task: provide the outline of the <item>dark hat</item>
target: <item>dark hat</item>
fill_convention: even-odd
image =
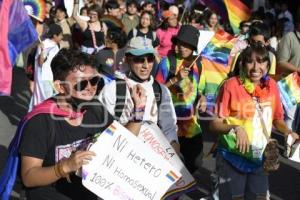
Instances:
[[[300,13],[298,13],[295,18],[294,20],[295,24],[300,24]]]
[[[180,29],[177,35],[178,36],[176,36],[172,38],[172,42],[175,44],[178,42],[176,41],[180,41],[187,44],[188,44],[195,48],[193,49],[196,50],[197,48],[198,42],[200,34],[198,29],[190,25],[182,25]]]
[[[51,24],[49,27],[49,29],[47,33],[47,36],[51,38],[54,36],[52,35],[58,35],[63,32],[62,28],[57,24]]]

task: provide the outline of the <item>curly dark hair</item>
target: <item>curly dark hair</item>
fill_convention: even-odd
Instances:
[[[53,59],[51,63],[51,68],[53,73],[53,77],[55,81],[56,80],[64,81],[68,74],[76,69],[80,69],[81,66],[87,65],[93,67],[91,68],[96,68],[95,59],[94,57],[76,50],[61,49],[58,53]]]
[[[116,28],[112,28],[108,30],[107,33],[106,37],[114,43],[116,43],[117,44],[119,49],[125,47],[125,46],[127,43],[127,36],[125,32],[120,29]]]

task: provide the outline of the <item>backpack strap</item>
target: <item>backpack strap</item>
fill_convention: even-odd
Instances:
[[[157,32],[153,31],[152,32],[153,41],[157,40],[156,39],[156,33]]]
[[[125,80],[116,78],[118,79],[114,80],[116,81],[116,105],[114,111],[115,109],[115,115],[116,119],[119,119],[121,116],[123,112],[124,106],[125,108],[126,92],[126,84]]]
[[[177,65],[176,60],[176,58],[174,54],[169,54],[167,58],[168,58],[170,66],[169,72],[168,79],[174,77],[176,73],[176,63]]]
[[[133,37],[136,37],[137,35],[137,29],[135,27],[133,30]]]
[[[162,90],[160,85],[155,79],[152,86],[153,86],[153,89],[157,105],[158,110],[161,104],[162,98]]]
[[[116,105],[114,111],[115,109],[115,115],[116,119],[119,119],[121,116],[123,112],[124,106],[125,108],[126,96],[126,84],[125,80],[121,79],[116,79]],[[160,107],[162,98],[162,90],[160,85],[155,79],[152,85],[156,101],[158,109]]]

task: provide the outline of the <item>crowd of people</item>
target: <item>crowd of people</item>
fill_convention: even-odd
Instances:
[[[292,15],[285,2],[268,5],[253,12],[249,20],[240,22],[240,32],[234,36],[236,41],[229,55],[231,71],[226,79],[220,84],[213,112],[207,112],[207,99],[203,92],[205,84],[201,83],[204,66],[197,50],[200,31],[205,30],[216,33],[221,29],[233,34],[227,23],[211,10],[203,6],[188,11],[178,4],[169,4],[163,1],[157,6],[155,1],[149,0],[140,2],[135,0],[120,1],[112,0],[105,1],[85,0],[84,6],[79,9],[79,0],[74,0],[72,16],[68,16],[66,8],[62,5],[55,5],[53,1],[46,0],[46,17],[43,22],[32,18],[42,40],[26,51],[27,57],[24,62],[30,83],[32,95],[28,114],[22,122],[16,136],[21,140],[18,149],[20,156],[22,181],[25,186],[27,199],[97,199],[98,197],[83,187],[80,178],[74,173],[98,153],[86,150],[82,145],[92,140],[93,135],[100,132],[117,120],[134,134],[138,135],[141,127],[145,122],[157,124],[170,144],[182,159],[190,173],[194,174],[200,166],[198,164],[203,155],[203,134],[215,134],[218,138],[214,153],[216,157],[216,167],[211,199],[269,199],[268,174],[264,167],[264,151],[268,143],[273,128],[284,135],[299,140],[300,122],[298,118],[300,98],[296,97],[292,104],[288,108],[282,102],[282,92],[276,83],[292,74],[295,79],[295,89],[300,90],[300,11]],[[64,148],[69,157],[58,157],[57,152]],[[211,119],[201,123],[204,117]]]

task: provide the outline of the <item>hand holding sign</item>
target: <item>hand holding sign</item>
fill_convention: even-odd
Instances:
[[[142,199],[149,200],[160,200],[170,186],[172,186],[182,175],[165,160],[158,155],[149,147],[148,147],[119,123],[115,121],[100,135],[96,142],[88,149],[97,153],[97,157],[96,155],[89,164],[83,166],[82,171],[83,185],[100,197],[104,199],[133,199],[138,200]]]

